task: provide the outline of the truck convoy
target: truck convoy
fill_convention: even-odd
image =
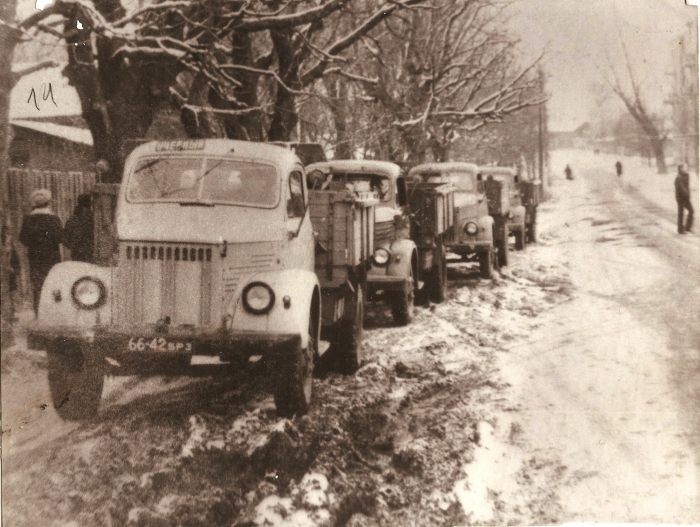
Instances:
[[[375,195],[359,196],[347,191],[308,191],[303,165],[292,151],[278,146],[230,140],[148,142],[134,150],[125,163],[124,177],[116,199],[113,266],[67,261],[54,266],[43,285],[37,321],[27,332],[31,348],[47,350],[50,389],[56,411],[65,419],[78,420],[93,417],[99,409],[105,374],[122,375],[191,370],[194,356],[242,367],[250,360],[263,360],[273,377],[273,395],[279,415],[305,414],[310,403],[314,365],[324,350],[318,345],[322,330],[342,343],[335,347],[336,359],[348,372],[357,367],[367,261],[373,255]],[[340,219],[322,229],[311,221],[323,207]],[[313,229],[319,230],[318,244]]]

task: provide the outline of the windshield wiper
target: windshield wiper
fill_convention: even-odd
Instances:
[[[161,162],[165,158],[159,158],[151,161],[136,169],[134,173],[142,172],[141,171],[151,167]]]
[[[193,206],[210,207],[214,207],[214,203],[206,201],[198,201],[195,200],[191,201],[182,201],[178,203],[182,206]]]

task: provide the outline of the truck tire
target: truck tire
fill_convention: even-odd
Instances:
[[[79,345],[73,344],[61,349],[56,348],[48,350],[48,381],[54,407],[58,415],[64,420],[77,421],[88,420],[98,415],[104,383],[104,367],[98,355],[94,353],[83,353]]]
[[[479,255],[480,277],[484,279],[493,279],[494,261],[494,252],[493,248],[489,248],[489,250],[483,253],[480,253]]]
[[[520,227],[515,233],[515,249],[519,251],[525,249],[525,224],[523,223]]]
[[[527,225],[527,242],[530,243],[536,243],[537,239],[536,234],[536,223],[532,222]]]
[[[329,358],[330,366],[332,370],[345,375],[352,375],[360,368],[363,356],[362,351],[363,320],[364,318],[364,294],[363,289],[358,283],[357,288],[357,295],[355,311],[353,320],[341,321],[338,327],[332,347],[328,352],[332,354]]]
[[[307,413],[311,402],[314,364],[314,358],[317,353],[318,344],[316,340],[316,335],[313,316],[309,316],[309,335],[308,346],[304,349],[298,348],[280,360],[277,366],[278,370],[275,375],[274,400],[278,416],[288,418],[295,416],[301,416]]]
[[[409,276],[411,283],[410,289],[408,292],[402,291],[391,291],[391,295],[388,298],[394,322],[401,327],[409,324],[413,318],[414,312],[414,294],[413,271],[412,267]]]
[[[439,244],[439,256],[438,263],[432,267],[430,278],[430,285],[428,292],[430,301],[434,303],[441,303],[445,300],[447,293],[447,268],[446,253],[442,244]]]
[[[498,259],[497,257],[499,267],[504,267],[508,266],[509,254],[509,243],[508,241],[507,230],[503,235],[501,239],[498,240],[496,246],[498,254]]]

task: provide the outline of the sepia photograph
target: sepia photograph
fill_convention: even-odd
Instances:
[[[1,523],[3,527],[435,527],[559,525],[570,522],[700,525],[700,293],[698,9],[691,0],[0,0],[1,352]]]

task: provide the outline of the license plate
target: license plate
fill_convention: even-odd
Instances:
[[[127,347],[128,351],[143,351],[166,352],[192,352],[192,343],[190,342],[178,340],[172,340],[161,337],[152,338],[136,337],[132,337],[128,342]]]

